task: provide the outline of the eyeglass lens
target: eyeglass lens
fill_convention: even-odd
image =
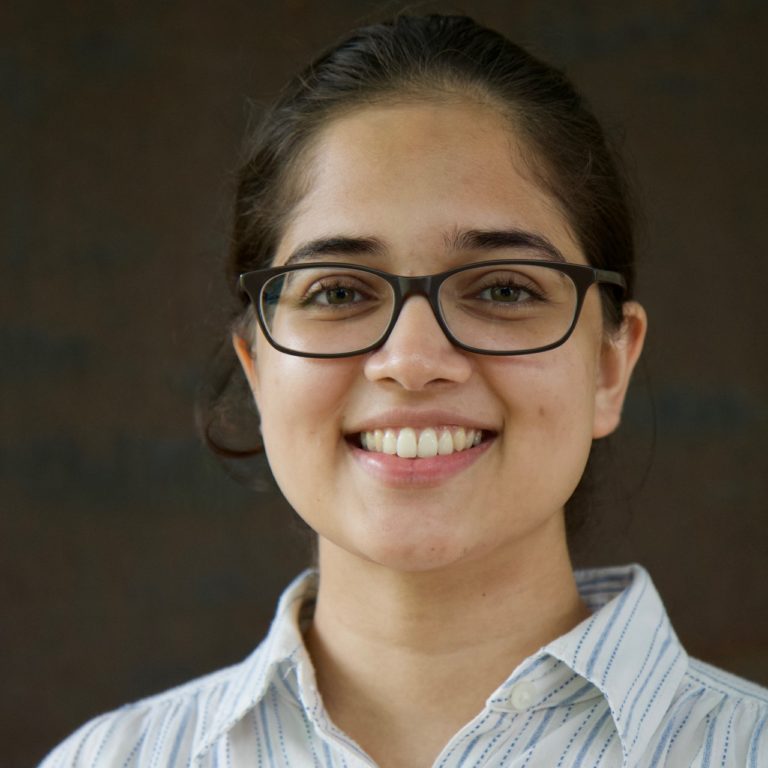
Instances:
[[[510,264],[469,268],[455,273],[442,282],[438,295],[441,314],[445,324],[458,342],[481,350],[515,352],[534,349],[558,342],[569,331],[577,306],[577,288],[567,274],[549,266]],[[354,268],[319,267],[298,269],[272,277],[263,287],[260,299],[261,313],[270,335],[277,344],[293,351],[311,354],[344,354],[367,348],[379,341],[389,327],[395,307],[395,293],[391,284],[379,275]]]

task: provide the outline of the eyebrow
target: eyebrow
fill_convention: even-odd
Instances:
[[[313,240],[301,245],[293,251],[283,266],[288,266],[295,263],[324,257],[328,255],[351,256],[371,255],[375,256],[382,255],[385,250],[384,244],[376,238],[364,238],[337,236],[338,237],[322,238]]]
[[[518,229],[507,229],[503,230],[469,230],[459,231],[445,241],[451,250],[474,250],[489,251],[512,248],[525,249],[523,248],[541,250],[551,261],[566,262],[565,258],[549,239],[541,235]]]
[[[446,247],[452,251],[490,251],[506,249],[534,249],[540,251],[551,261],[566,262],[564,257],[551,241],[541,235],[518,229],[505,229],[503,230],[460,230],[445,238]],[[365,237],[333,236],[310,241],[299,246],[290,255],[282,266],[288,266],[296,263],[322,258],[328,256],[382,256],[386,250],[384,243],[377,238]]]

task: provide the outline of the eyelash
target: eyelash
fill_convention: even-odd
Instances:
[[[533,300],[540,301],[545,301],[546,299],[540,290],[529,282],[528,284],[516,283],[501,278],[497,278],[479,288],[478,294],[496,288],[510,288],[523,291],[530,295]]]
[[[302,296],[299,303],[300,307],[305,307],[313,303],[318,296],[336,289],[342,289],[350,291],[357,294],[364,295],[364,292],[359,288],[344,282],[340,279],[333,280],[332,278],[327,278],[311,286]]]

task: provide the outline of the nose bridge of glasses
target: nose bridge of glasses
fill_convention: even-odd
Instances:
[[[440,275],[402,276],[398,274],[395,278],[397,286],[397,295],[393,309],[393,315],[388,332],[382,341],[386,341],[398,325],[403,310],[408,300],[412,297],[422,297],[429,305],[433,318],[441,333],[452,344],[456,344],[442,318],[438,303],[437,293],[441,282]],[[424,335],[420,335],[420,345],[424,343]]]
[[[413,295],[422,295],[428,297],[431,289],[432,275],[424,275],[422,276],[398,276],[398,288],[403,301]]]
[[[429,304],[433,312],[438,323],[440,322],[436,297],[434,294],[433,281],[434,276],[430,275],[425,275],[421,276],[398,276],[397,279],[400,298],[400,309],[411,296],[423,296]]]

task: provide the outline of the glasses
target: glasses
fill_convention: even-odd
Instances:
[[[318,262],[262,269],[241,274],[238,283],[254,305],[260,326],[271,345],[284,353],[311,358],[337,358],[364,354],[383,345],[393,330],[406,299],[412,296],[425,296],[439,325],[453,345],[470,352],[491,355],[520,355],[545,351],[565,343],[577,323],[587,289],[596,282],[626,288],[625,280],[621,274],[578,264],[537,260],[496,260],[473,263],[433,275],[409,277],[346,263]]]

